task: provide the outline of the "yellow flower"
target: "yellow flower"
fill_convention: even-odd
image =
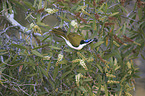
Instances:
[[[80,73],[76,75],[75,76],[77,86],[79,86],[80,77],[84,76]]]
[[[51,57],[49,56],[45,56],[44,55],[43,60],[50,60]]]
[[[62,54],[58,54],[58,57],[57,61],[61,61],[63,57],[63,55]]]
[[[47,12],[49,13],[47,14],[52,14],[58,12],[58,9],[54,9],[48,8],[44,10]]]
[[[89,70],[88,69],[84,61],[85,60],[80,60],[80,64],[82,65],[85,70]]]

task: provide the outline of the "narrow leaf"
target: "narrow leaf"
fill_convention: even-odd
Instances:
[[[47,71],[43,70],[45,69],[43,68],[40,66],[39,66],[42,73],[48,78],[49,78]]]
[[[119,14],[119,12],[114,12],[116,13],[112,13],[110,16],[109,14],[109,17]]]
[[[39,49],[45,47],[49,45],[50,44],[44,44],[44,45],[33,48],[33,50]]]
[[[103,43],[104,43],[104,41],[100,41],[98,42],[92,46],[94,47],[92,48],[95,48],[99,46]]]
[[[11,45],[18,48],[23,49],[27,49],[25,46],[17,44],[12,43]]]
[[[18,54],[16,54],[13,59],[10,63],[11,64],[15,63],[16,60],[18,56]]]
[[[127,13],[126,9],[122,6],[118,6],[124,11],[127,15]]]
[[[126,28],[126,23],[124,23],[123,32],[123,34],[125,34]]]
[[[59,66],[55,66],[55,68],[53,74],[53,79],[55,80],[57,75],[58,75],[59,68],[57,67]]]
[[[87,91],[83,86],[79,86],[79,89],[84,92],[88,92]]]
[[[61,50],[61,48],[53,46],[49,46],[49,47],[57,50]]]
[[[140,20],[141,20],[143,15],[142,14],[142,8],[138,8],[138,15]]]
[[[41,57],[42,57],[44,56],[37,51],[35,50],[30,51],[35,55]]]
[[[69,71],[64,73],[63,74],[60,79],[60,80],[64,79],[67,75],[71,73],[73,71]]]
[[[105,84],[105,96],[108,96],[108,93],[107,84]]]
[[[102,74],[103,72],[103,70],[99,64],[97,64],[97,66],[101,72]]]

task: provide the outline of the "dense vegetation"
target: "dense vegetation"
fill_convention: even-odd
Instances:
[[[134,89],[135,78],[137,78],[138,69],[132,60],[136,58],[143,48],[145,43],[145,32],[144,34],[145,26],[145,11],[144,2],[138,0],[134,2],[130,0],[2,0],[0,10],[0,25],[1,23],[0,32],[0,93],[2,96],[31,95],[46,96],[50,95],[77,96],[98,96],[102,95],[107,96],[117,95],[122,96],[131,96],[130,92]],[[98,42],[94,42],[79,51],[72,49],[66,45],[63,39],[51,34],[49,30],[57,26],[65,29],[69,32],[76,32],[86,38],[97,38]],[[26,21],[26,25],[24,28],[21,24]],[[71,23],[75,21],[75,25]],[[20,15],[19,12],[23,12]],[[20,22],[15,22],[15,20]]]

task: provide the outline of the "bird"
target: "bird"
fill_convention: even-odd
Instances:
[[[67,34],[67,31],[66,31],[61,28],[53,28],[50,32],[54,33],[54,34],[59,36],[63,38],[67,44],[68,45],[70,45],[68,46],[76,50],[80,50],[85,46],[93,42],[93,41],[97,42],[97,39],[96,38],[92,39],[89,39],[85,40],[84,37],[76,33],[70,32]]]

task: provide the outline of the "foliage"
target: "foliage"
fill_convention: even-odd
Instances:
[[[145,21],[144,10],[145,8],[140,0],[136,2],[131,10],[127,10],[128,1],[122,2],[125,0],[56,0],[52,1],[46,0],[32,0],[32,2],[25,0],[3,0],[2,4],[1,13],[2,17],[0,17],[3,26],[0,32],[0,91],[1,95],[46,95],[78,96],[83,95],[87,96],[114,95],[131,95],[130,93],[134,88],[134,79],[138,77],[137,73],[138,71],[137,67],[134,64],[133,59],[137,58],[139,52],[143,49],[144,45],[144,39]],[[79,51],[69,48],[64,41],[60,38],[56,37],[47,30],[50,30],[57,25],[66,28],[68,32],[73,31],[83,35],[86,38],[91,38],[98,37],[98,43],[93,43],[87,46],[83,49]],[[13,25],[3,22],[7,20],[3,17],[7,17],[2,13],[7,12],[11,14],[13,11],[17,14],[17,8],[24,11],[26,15],[25,19],[29,22],[30,27],[26,30],[32,30],[28,33]],[[52,27],[45,21],[48,16],[53,16],[57,18],[58,22]],[[74,27],[71,24],[71,20],[75,20],[79,25]],[[42,35],[36,35],[36,33],[40,33]]]

